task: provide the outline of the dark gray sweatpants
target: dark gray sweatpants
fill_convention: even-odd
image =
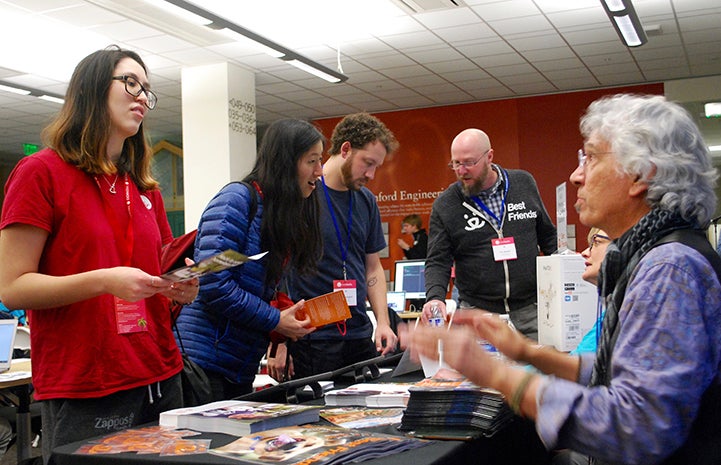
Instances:
[[[101,398],[79,399],[54,399],[41,402],[42,423],[42,450],[44,463],[48,463],[53,448],[66,444],[97,436],[101,436],[147,423],[158,421],[160,412],[182,407],[182,389],[179,374],[166,380],[149,385],[115,393]]]

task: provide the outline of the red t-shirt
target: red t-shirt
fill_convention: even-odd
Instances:
[[[65,162],[53,150],[45,149],[20,161],[11,174],[5,186],[6,193],[0,223],[0,230],[16,222],[48,230],[49,235],[39,263],[39,273],[55,276],[69,275],[91,270],[125,265],[139,268],[154,276],[160,274],[160,253],[162,244],[170,242],[172,236],[159,190],[140,193],[131,179],[128,184],[133,226],[128,230],[129,216],[125,200],[126,189],[122,175],[116,183],[117,194],[111,194],[103,179],[92,176]],[[34,397],[39,400],[58,398],[95,398],[166,379],[182,370],[182,360],[171,330],[170,314],[167,299],[159,294],[145,300],[147,315],[147,331],[120,334],[117,327],[114,296],[107,294],[62,307],[30,311]],[[134,245],[129,264],[120,259],[128,251],[126,231],[132,231]],[[122,231],[117,242],[114,228]],[[114,218],[107,219],[111,211]]]

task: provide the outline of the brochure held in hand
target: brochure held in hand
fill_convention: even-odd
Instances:
[[[303,319],[307,314],[310,318],[313,327],[319,327],[324,325],[341,321],[351,318],[350,311],[343,291],[336,291],[306,300],[304,307],[299,310],[296,314],[299,319]]]
[[[184,281],[199,277],[206,274],[217,272],[240,265],[249,261],[259,260],[269,252],[265,252],[251,256],[247,256],[236,251],[229,249],[205,259],[198,263],[174,269],[164,274],[160,275],[160,277],[171,281],[178,282]]]

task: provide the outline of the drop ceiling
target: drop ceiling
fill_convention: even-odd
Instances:
[[[260,127],[282,117],[309,119],[337,116],[358,111],[379,112],[565,92],[602,87],[673,81],[721,75],[721,2],[717,0],[634,0],[635,8],[650,38],[647,44],[631,50],[622,44],[598,0],[335,0],[331,7],[316,0],[196,1],[205,8],[218,4],[223,16],[331,68],[342,70],[349,80],[333,85],[265,54],[250,44],[235,42],[207,28],[186,23],[139,0],[0,0],[0,40],[4,41],[0,62],[0,80],[63,95],[72,68],[83,56],[112,42],[139,52],[150,69],[152,88],[159,98],[158,107],[147,116],[146,127],[154,141],[165,140],[182,145],[180,78],[182,68],[227,61],[255,73],[257,120]],[[40,144],[39,131],[60,106],[31,97],[0,92],[0,157],[9,160],[22,156],[22,143]],[[703,99],[721,97],[721,88],[706,88],[698,98],[684,103],[698,117]],[[721,119],[703,122],[708,144],[721,144]],[[92,36],[92,40],[79,39],[73,46],[62,45],[63,27]],[[9,49],[34,58],[25,69],[7,57]],[[322,37],[321,31],[332,30],[352,32],[349,38]],[[334,7],[344,16],[322,20],[320,13]],[[273,17],[271,26],[255,24],[257,18]]]

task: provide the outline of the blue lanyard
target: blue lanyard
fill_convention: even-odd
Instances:
[[[347,227],[347,243],[343,242],[340,229],[338,223],[330,197],[328,189],[323,175],[321,178],[324,190],[329,212],[331,216],[336,233],[337,238],[339,243],[342,260],[343,276],[343,280],[347,279],[346,264],[348,249],[350,245],[351,237],[353,198],[352,192],[349,189],[349,209]]]
[[[505,172],[501,169],[499,175],[503,177],[504,183],[504,193],[501,205],[500,218],[495,215],[484,203],[478,196],[473,196],[472,198],[477,205],[486,213],[489,215],[497,222],[499,229],[502,229],[502,224],[505,212],[505,208],[507,195],[509,188],[509,183],[508,179],[505,175]]]

